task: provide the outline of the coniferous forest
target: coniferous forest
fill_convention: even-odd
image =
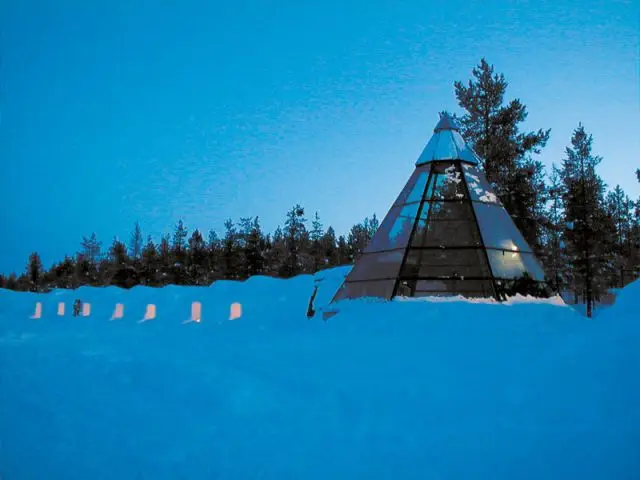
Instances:
[[[604,159],[593,152],[593,138],[586,126],[578,123],[566,144],[565,154],[546,169],[540,158],[552,133],[549,129],[522,132],[521,125],[527,117],[527,107],[518,99],[507,99],[507,82],[503,74],[495,73],[494,67],[482,58],[467,82],[455,81],[455,98],[465,114],[459,118],[464,138],[485,161],[483,168],[496,193],[544,266],[550,288],[589,304],[597,299],[610,288],[624,286],[640,275],[640,198],[632,199],[618,186],[607,186],[597,172],[603,163],[629,161],[625,159]],[[338,235],[332,227],[325,228],[317,213],[308,219],[302,206],[296,205],[287,212],[283,226],[270,233],[263,232],[258,216],[225,221],[223,233],[192,231],[179,220],[173,232],[156,241],[145,235],[137,222],[126,242],[115,238],[109,246],[92,234],[83,238],[76,256],[62,259],[46,269],[35,251],[29,256],[24,273],[0,277],[0,288],[24,291],[47,291],[54,288],[76,288],[83,285],[131,287],[137,285],[208,285],[219,279],[243,280],[255,274],[284,278],[351,263],[358,257],[380,224],[375,214],[352,227],[346,235]],[[640,168],[634,171],[630,165],[629,175],[635,174],[640,182]]]

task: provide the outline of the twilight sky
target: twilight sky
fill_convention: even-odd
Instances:
[[[78,250],[81,237],[95,232],[107,247],[115,236],[127,240],[137,218],[144,232],[157,238],[182,218],[189,229],[223,231],[224,219],[258,215],[266,231],[273,231],[294,203],[303,204],[309,218],[317,209],[326,227],[331,224],[340,234],[374,212],[382,218],[409,176],[438,119],[438,110],[461,112],[455,100],[453,81],[470,79],[471,70],[484,55],[508,80],[507,100],[519,97],[529,110],[527,129],[552,128],[551,140],[540,157],[546,164],[560,162],[573,130],[581,120],[594,139],[594,152],[605,157],[599,172],[610,186],[620,184],[633,199],[640,195],[640,187],[633,173],[640,164],[639,2],[630,0],[446,1],[206,1],[157,2],[140,0],[0,0],[0,189],[3,207],[0,211],[0,272],[23,271],[31,251],[39,251],[46,266]]]

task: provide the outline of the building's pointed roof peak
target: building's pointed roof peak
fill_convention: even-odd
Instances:
[[[460,127],[455,117],[447,112],[448,111],[440,112],[440,119],[434,130],[436,133],[443,130],[454,130],[459,131]]]
[[[434,133],[416,163],[417,166],[430,162],[445,161],[453,161],[457,160],[472,164],[476,164],[480,163],[480,159],[477,155],[466,143],[460,133],[461,128],[456,118],[445,111],[440,113],[440,119],[434,130]]]

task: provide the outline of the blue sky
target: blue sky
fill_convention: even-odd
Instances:
[[[29,252],[39,251],[46,266],[78,250],[81,237],[94,232],[108,246],[115,235],[125,240],[138,219],[145,235],[160,236],[182,218],[189,229],[223,231],[224,219],[258,215],[267,232],[283,222],[285,211],[297,202],[341,233],[373,212],[382,218],[409,175],[443,108],[459,113],[452,82],[466,79],[483,55],[509,80],[507,99],[519,97],[530,110],[526,128],[552,128],[551,140],[540,157],[546,163],[559,162],[579,120],[594,137],[594,152],[604,157],[600,172],[609,185],[619,184],[635,199],[640,193],[633,171],[640,165],[640,100],[638,23],[640,3],[632,1],[524,1],[460,2],[392,1],[306,2],[274,1],[194,2],[108,1],[0,1],[2,60],[0,80],[0,191],[3,197],[0,272],[23,271]]]

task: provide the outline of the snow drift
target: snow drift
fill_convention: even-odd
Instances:
[[[563,306],[518,302],[502,305],[462,302],[381,302],[361,300],[341,303],[340,314],[326,322],[304,317],[314,277],[302,276],[287,281],[256,277],[243,283],[219,282],[210,287],[135,288],[128,292],[112,287],[37,295],[0,291],[0,478],[13,479],[215,479],[263,478],[498,479],[640,479],[640,329],[637,306],[640,285],[637,281],[622,292],[616,304],[592,321]],[[326,304],[348,270],[324,271],[317,304]],[[57,302],[65,301],[68,309],[76,297],[93,304],[91,317],[55,316]],[[192,300],[202,302],[202,323],[185,323]],[[158,315],[154,321],[139,323],[147,303],[156,303]],[[242,303],[243,317],[228,321],[230,303]],[[116,302],[125,304],[124,319],[109,321]],[[43,303],[41,320],[29,319],[36,301]]]

